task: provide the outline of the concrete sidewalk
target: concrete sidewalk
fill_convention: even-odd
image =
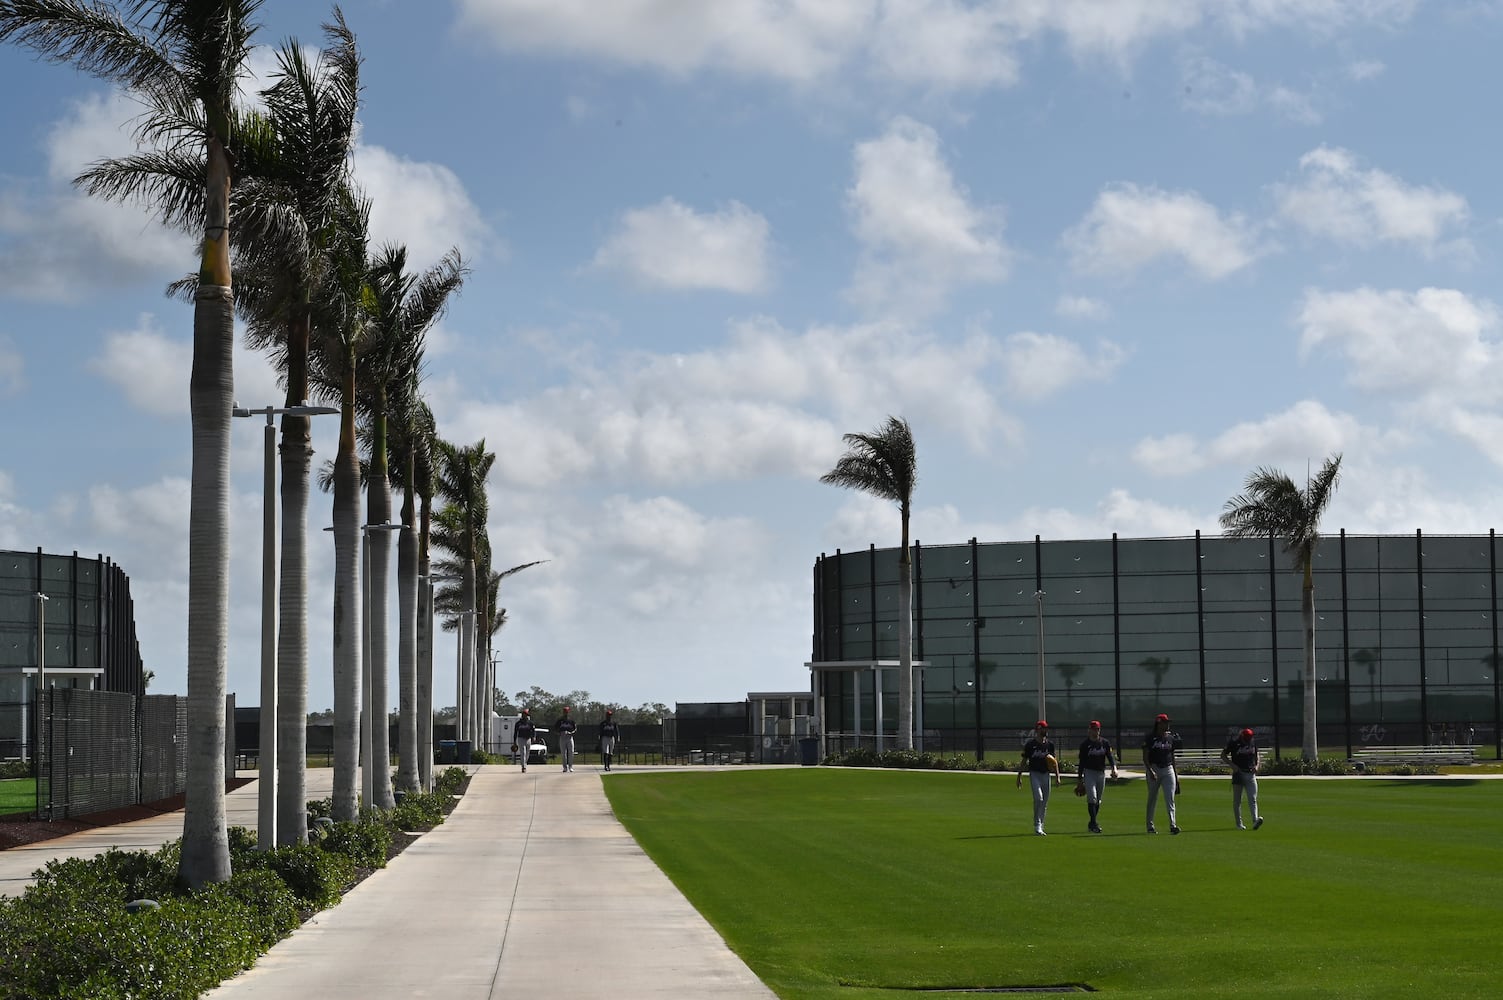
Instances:
[[[390,1000],[429,997],[451,1000],[494,1000],[566,994],[573,1000],[649,1000],[653,998],[774,998],[774,994],[757,979],[616,821],[604,796],[601,774],[595,768],[564,774],[556,767],[535,767],[525,774],[505,764],[473,767],[469,789],[445,823],[424,835],[330,909],[316,915],[239,976],[203,995],[214,1000],[276,1000],[296,996],[328,1000]],[[55,857],[91,857],[113,848],[153,850],[181,836],[182,814],[178,812],[0,852],[0,893],[19,895],[33,873]],[[256,828],[257,784],[253,782],[227,795],[228,825]],[[332,770],[308,771],[308,798],[323,798],[331,792]],[[633,767],[615,780],[632,780]]]
[[[391,1000],[428,997],[464,1000],[541,997],[562,994],[578,1000],[658,998],[774,998],[651,861],[610,813],[598,772],[535,768],[524,774],[506,765],[476,767],[468,791],[445,823],[419,838],[389,865],[282,941],[246,972],[205,995],[213,1000],[280,1000],[293,995],[328,1000]]]

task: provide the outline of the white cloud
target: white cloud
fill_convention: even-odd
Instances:
[[[1308,352],[1322,346],[1334,347],[1352,367],[1351,379],[1358,387],[1379,392],[1405,392],[1414,396],[1441,395],[1451,400],[1493,400],[1500,375],[1499,312],[1495,305],[1453,289],[1423,288],[1416,292],[1363,288],[1346,292],[1307,291],[1298,319],[1301,329],[1301,350]]]
[[[1377,169],[1363,169],[1352,152],[1323,145],[1301,157],[1298,181],[1274,187],[1279,214],[1288,222],[1316,236],[1365,249],[1380,243],[1409,244],[1430,255],[1442,248],[1466,251],[1469,245],[1459,238],[1447,246],[1442,243],[1447,234],[1465,226],[1470,214],[1466,198],[1445,189],[1405,184],[1402,180]]]
[[[1111,314],[1109,306],[1101,300],[1086,296],[1065,296],[1058,298],[1055,307],[1055,313],[1063,318],[1098,321],[1108,318]]]
[[[1351,415],[1332,412],[1318,401],[1306,400],[1259,420],[1240,422],[1203,444],[1189,432],[1142,439],[1133,449],[1132,460],[1141,467],[1157,476],[1188,476],[1214,465],[1250,466],[1295,464],[1313,455],[1321,456],[1344,451],[1361,441],[1376,447],[1379,439]]]
[[[1169,192],[1128,183],[1115,185],[1101,192],[1085,218],[1064,236],[1075,266],[1088,272],[1130,275],[1162,258],[1177,259],[1205,280],[1219,280],[1250,265],[1260,253],[1253,227],[1239,214],[1224,215],[1194,192]]]
[[[1398,26],[1412,14],[1418,0],[1071,0],[718,0],[714,3],[664,3],[654,0],[460,0],[459,30],[488,38],[501,50],[576,54],[683,76],[703,72],[723,72],[808,86],[846,72],[930,89],[961,90],[1012,85],[1019,77],[1023,56],[1055,38],[1079,58],[1103,58],[1123,68],[1150,43],[1206,31],[1237,37],[1261,31],[1290,30],[1307,36],[1332,37],[1364,25]]]
[[[769,225],[764,217],[736,201],[713,213],[700,213],[670,197],[651,206],[626,211],[593,259],[596,266],[621,271],[643,285],[676,290],[715,289],[746,294],[764,290],[768,283]]]
[[[849,295],[859,305],[871,312],[891,310],[922,315],[941,306],[952,290],[962,284],[998,282],[1006,277],[1010,252],[1001,239],[1001,209],[973,204],[942,158],[937,134],[929,127],[902,116],[894,120],[881,137],[858,144],[855,151],[855,179],[847,194],[847,205],[862,253]]]
[[[105,332],[99,355],[86,362],[87,369],[102,379],[115,385],[134,408],[157,417],[186,417],[189,412],[189,388],[192,360],[192,337],[173,337],[164,332],[153,314],[141,314],[134,329]],[[265,358],[240,347],[238,335],[231,362],[234,366],[236,400],[246,407],[280,405],[285,399],[285,390],[278,387],[275,372]]]
[[[713,4],[663,4],[655,0],[617,0],[606,5],[590,0],[460,0],[460,29],[487,34],[501,49],[578,52],[681,75],[712,68],[794,82],[810,81],[828,73],[840,63],[853,38],[864,34],[872,13],[869,4],[855,0],[794,0],[720,0]]]
[[[418,271],[434,264],[453,246],[471,261],[483,256],[504,253],[504,244],[485,220],[455,172],[441,164],[410,160],[376,145],[359,144],[353,156],[353,174],[372,201],[370,226],[373,245],[396,242],[407,246],[411,270]]]
[[[1125,356],[1120,348],[1109,342],[1099,344],[1095,355],[1091,356],[1076,342],[1055,335],[1023,332],[1007,337],[1004,349],[1007,380],[1010,394],[1015,397],[1030,400],[1049,396],[1078,381],[1100,381],[1109,378],[1121,364]]]
[[[453,440],[491,439],[508,441],[506,462],[498,464],[497,476],[518,489],[597,480],[663,486],[769,477],[817,478],[838,457],[842,432],[878,423],[888,412],[900,412],[925,433],[945,435],[982,454],[1015,442],[1021,434],[1017,420],[1002,409],[998,388],[1024,364],[1031,366],[1041,387],[1057,392],[1083,379],[1102,378],[1116,365],[1119,351],[1107,343],[1085,352],[1060,339],[1031,335],[1014,345],[981,333],[956,343],[892,322],[788,331],[769,320],[736,323],[726,343],[688,355],[629,355],[607,366],[574,364],[574,384],[503,404],[470,404],[438,414]]]
[[[127,97],[113,93],[86,97],[72,104],[69,115],[52,125],[45,142],[46,178],[28,185],[9,180],[0,185],[0,293],[33,300],[64,302],[76,301],[106,289],[166,281],[193,268],[196,260],[191,239],[158,225],[141,205],[90,198],[70,185],[74,177],[97,160],[128,155],[137,150],[130,138],[129,124],[140,112],[140,106]]]
[[[1323,116],[1317,106],[1315,95],[1283,84],[1261,84],[1251,74],[1235,70],[1204,55],[1187,58],[1181,65],[1182,106],[1196,113],[1221,116],[1244,115],[1268,108],[1280,116],[1300,124],[1310,125],[1319,124]]]

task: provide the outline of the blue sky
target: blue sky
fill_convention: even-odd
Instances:
[[[474,271],[429,344],[427,388],[444,437],[495,449],[490,529],[498,567],[548,559],[505,583],[500,687],[576,690],[623,703],[741,699],[748,691],[807,689],[811,565],[820,552],[897,544],[896,508],[817,483],[842,452],[842,433],[874,429],[891,412],[911,421],[920,453],[913,533],[923,544],[1215,532],[1218,512],[1255,465],[1299,474],[1339,450],[1345,475],[1325,525],[1331,532],[1481,532],[1502,525],[1503,430],[1497,115],[1503,4],[1465,0],[715,0],[456,0],[426,5],[355,1],[343,7],[366,61],[357,176],[373,197],[377,238],[404,242],[423,263],[458,245]],[[129,151],[131,106],[94,80],[0,46],[0,409],[11,429],[0,455],[0,547],[108,554],[131,576],[144,657],[158,691],[184,691],[190,312],[161,291],[194,264],[191,245],[130,208],[87,201],[67,182],[92,159]],[[253,419],[235,433],[230,688],[254,704],[259,666],[261,426]],[[330,706],[330,593],[329,498],[318,495],[310,513],[310,707]],[[317,44],[325,8],[268,0],[260,42]],[[266,360],[237,351],[236,396],[247,407],[282,401]],[[438,650],[437,703],[453,703],[452,640]],[[333,456],[332,426],[315,427],[316,462]]]

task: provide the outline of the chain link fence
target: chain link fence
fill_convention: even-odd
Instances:
[[[49,687],[39,700],[35,720],[37,816],[47,819],[71,818],[169,798],[183,792],[186,786],[186,697],[162,695],[136,696],[124,693]]]

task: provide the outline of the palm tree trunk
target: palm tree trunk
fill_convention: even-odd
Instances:
[[[187,678],[188,710],[184,826],[177,881],[190,889],[228,880],[231,875],[225,802],[226,692],[227,682],[230,459],[230,425],[234,391],[233,366],[234,314],[229,249],[230,166],[226,149],[216,138],[206,142],[205,232],[194,311],[194,348],[190,385],[192,452],[189,529]]]
[[[902,511],[902,550],[899,563],[899,632],[898,636],[899,656],[899,737],[901,749],[914,749],[914,686],[912,646],[912,566],[909,542],[909,518],[906,508]]]
[[[1318,755],[1317,736],[1317,696],[1316,673],[1315,618],[1313,572],[1313,556],[1308,556],[1304,561],[1304,579],[1302,589],[1302,614],[1305,666],[1304,673],[1303,737],[1302,756],[1307,761],[1315,761]]]
[[[361,596],[359,560],[361,507],[359,491],[360,470],[354,442],[353,391],[349,392],[343,407],[341,441],[335,464],[333,521],[335,544],[333,659],[335,715],[332,817],[337,821],[356,821],[359,815],[359,735],[361,692]]]
[[[399,753],[397,786],[405,792],[418,790],[420,781],[417,758],[418,725],[417,718],[417,624],[418,582],[417,578],[418,544],[416,525],[412,524],[412,506],[410,499],[404,506],[404,521],[409,529],[398,534],[398,661]]]
[[[473,741],[475,734],[473,726],[475,678],[476,593],[475,564],[472,558],[467,561],[463,571],[462,591],[465,614],[461,614],[459,634],[461,710],[458,714],[457,722],[462,732],[459,738]]]
[[[276,845],[285,846],[301,844],[307,841],[306,747],[308,656],[307,607],[307,519],[311,457],[308,418],[284,415],[281,454],[281,497],[283,510],[277,653],[278,776]]]
[[[201,284],[195,299],[194,350],[190,388],[193,457],[190,498],[188,590],[188,701],[186,798],[178,882],[192,889],[227,880],[231,874],[225,806],[225,774],[228,609],[230,425],[233,400],[233,305],[230,287]]]
[[[419,575],[422,582],[421,593],[422,597],[418,615],[418,726],[419,771],[422,790],[427,793],[433,791],[433,723],[432,698],[434,633],[433,628],[433,583],[431,577],[431,562],[428,550],[430,507],[425,495],[420,512]]]
[[[370,641],[370,684],[373,803],[378,809],[389,810],[395,807],[390,774],[389,705],[389,647],[390,535],[384,531],[371,531],[368,537],[371,593],[369,633]],[[389,481],[383,468],[372,468],[368,481],[369,517],[372,524],[390,523],[391,495]]]

